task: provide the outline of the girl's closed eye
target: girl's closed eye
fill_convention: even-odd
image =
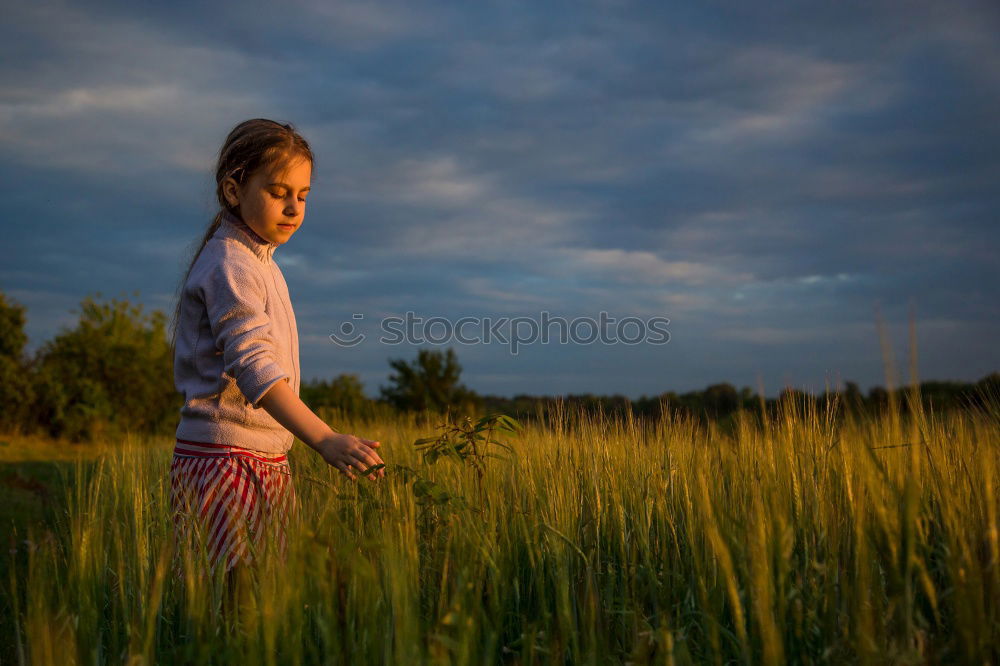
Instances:
[[[272,198],[279,200],[284,199],[285,195],[273,192],[269,192]],[[302,202],[306,202],[306,197],[299,197],[298,200]]]

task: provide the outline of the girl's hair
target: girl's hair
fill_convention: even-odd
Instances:
[[[227,210],[239,217],[238,207],[230,206],[223,193],[223,181],[230,176],[242,187],[254,173],[263,168],[269,168],[297,157],[306,159],[313,165],[314,156],[308,143],[291,124],[282,124],[268,119],[256,118],[239,123],[229,133],[218,155],[215,173],[216,185],[216,194],[220,208],[209,225],[178,286],[176,293],[176,304],[171,327],[171,351],[175,348],[178,323],[184,286],[194,264],[207,243],[221,223],[223,211]]]

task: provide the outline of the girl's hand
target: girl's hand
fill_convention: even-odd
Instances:
[[[361,472],[373,466],[384,463],[380,456],[375,452],[375,448],[380,446],[380,442],[366,439],[347,434],[335,434],[322,440],[317,447],[322,457],[328,464],[337,468],[352,481],[356,480],[355,472]],[[372,481],[384,477],[385,471],[384,467],[366,477]]]

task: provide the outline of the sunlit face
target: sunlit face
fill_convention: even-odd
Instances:
[[[231,177],[223,181],[223,193],[230,205],[239,207],[240,216],[249,227],[268,242],[280,244],[287,242],[299,227],[304,219],[306,197],[310,189],[312,163],[308,159],[297,157],[290,161],[286,161],[268,169],[258,169],[241,188]]]

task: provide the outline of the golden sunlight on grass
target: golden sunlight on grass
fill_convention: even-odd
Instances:
[[[7,568],[15,625],[5,637],[34,664],[135,660],[145,663],[603,663],[609,660],[635,663],[924,662],[988,663],[995,658],[1000,634],[1000,556],[996,478],[1000,477],[1000,425],[996,413],[968,412],[905,419],[894,413],[864,423],[838,417],[835,403],[818,412],[787,402],[778,416],[765,420],[743,413],[730,433],[675,417],[644,425],[631,419],[566,415],[547,426],[532,425],[504,439],[517,453],[510,461],[490,459],[483,480],[484,501],[480,505],[473,472],[460,464],[426,464],[411,443],[434,432],[433,424],[402,418],[396,422],[338,423],[381,440],[389,474],[377,484],[343,481],[300,443],[291,451],[303,520],[293,526],[288,559],[249,570],[234,597],[227,597],[222,582],[170,577],[171,525],[167,509],[169,441],[130,441],[75,464],[53,527],[19,536]],[[400,465],[450,491],[453,500],[429,501],[413,493],[413,478]]]

